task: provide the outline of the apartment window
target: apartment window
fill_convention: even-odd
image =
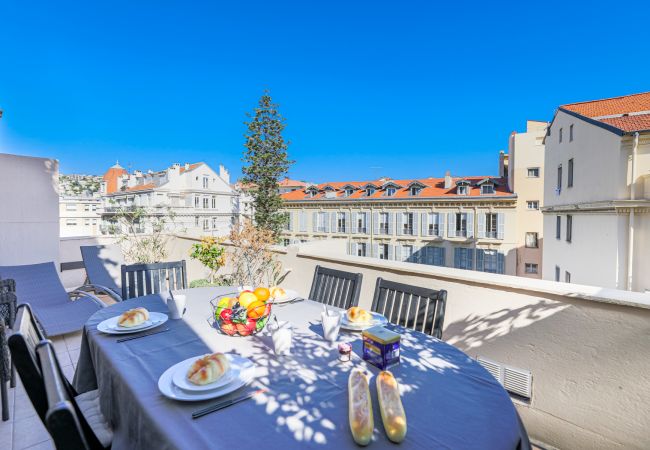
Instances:
[[[561,239],[561,216],[557,215],[559,216],[556,216],[556,239]]]
[[[97,209],[97,205],[94,205],[93,203],[92,207],[92,211],[96,211]]]
[[[207,198],[203,198],[203,207],[204,209],[208,209],[209,205],[209,199]]]
[[[567,183],[567,187],[573,187],[573,181],[574,165],[574,161],[572,157],[568,162],[568,175],[567,173],[568,178]]]
[[[415,262],[413,261],[414,255],[414,249],[412,245],[403,245],[401,249],[401,253],[402,261],[409,262]]]
[[[481,194],[484,195],[494,194],[495,192],[494,186],[490,184],[486,184],[481,186]]]
[[[307,193],[310,198],[314,197],[317,193],[317,191],[312,189],[312,190],[307,191]]]
[[[436,236],[440,235],[440,228],[439,217],[440,217],[438,213],[428,213],[428,221],[427,234],[430,236]]]
[[[498,260],[499,256],[497,250],[483,250],[483,271],[490,273],[499,273]],[[480,261],[477,260],[477,266]]]
[[[380,213],[379,216],[379,233],[382,234],[388,234],[389,232],[389,213]]]
[[[85,225],[88,226],[90,225],[90,219],[85,219],[84,222]]]
[[[378,255],[379,259],[387,260],[389,255],[389,253],[388,244],[379,244],[378,247]]]
[[[85,204],[84,207],[84,211],[90,211],[90,204]]]
[[[76,204],[66,204],[66,211],[76,211],[77,209]]]
[[[467,235],[467,213],[456,213],[456,236],[461,237],[466,237]]]
[[[337,231],[340,233],[345,233],[346,231],[346,214],[341,212],[337,213]]]
[[[445,266],[445,249],[441,247],[426,246],[421,248],[419,252],[420,256],[418,261],[423,264],[441,266]]]
[[[206,217],[203,221],[203,230],[205,231],[209,230],[209,219],[207,218]]]
[[[394,196],[396,192],[396,189],[394,187],[390,187],[386,189],[386,196]]]
[[[348,197],[352,195],[353,195],[354,191],[353,189],[346,189],[345,192],[345,196]]]
[[[469,270],[474,270],[473,263],[474,249],[470,248],[454,248],[454,267],[457,268]]]
[[[410,188],[410,195],[413,196],[417,196],[419,195],[421,191],[421,187],[415,187],[415,186]]]
[[[485,215],[486,225],[486,232],[485,234],[486,238],[491,238],[496,239],[498,234],[497,227],[497,213],[488,213]]]
[[[463,186],[457,186],[457,194],[460,195],[467,195],[468,193],[468,186],[461,185]]]
[[[366,233],[367,231],[366,227],[367,225],[367,217],[365,212],[361,212],[363,213],[358,213],[357,218],[357,232],[360,233]]]
[[[199,227],[199,216],[195,216],[195,227]]]
[[[367,256],[367,245],[364,241],[364,243],[358,243],[357,246],[357,256],[361,256],[363,257]]]
[[[199,196],[195,196],[194,201],[194,206],[195,208],[199,208],[200,200]]]
[[[571,276],[570,272],[566,271],[565,272],[565,281],[566,283],[570,283],[571,281]]]
[[[213,217],[212,222],[212,227],[215,231],[217,228],[217,217]]]
[[[97,225],[97,219],[93,219],[92,222],[93,225]]]
[[[574,135],[573,134],[574,125],[572,124],[571,123],[569,130],[570,135],[569,136],[569,141],[572,142],[573,140]]]
[[[559,266],[555,266],[555,281],[558,282],[560,281],[560,268]]]
[[[532,263],[525,263],[525,273],[530,274],[537,274],[538,272],[538,264]]]
[[[367,188],[366,191],[366,196],[371,196],[375,193],[375,189],[371,188]]]
[[[538,210],[539,208],[539,201],[535,200],[536,201],[527,201],[527,209],[530,210]]]
[[[284,239],[283,240],[283,244],[285,247],[290,245],[290,239],[286,238]]]
[[[77,225],[77,221],[73,219],[70,219],[66,220],[66,225],[69,226],[75,226]]]
[[[557,179],[556,192],[559,194],[561,192],[562,184],[562,166],[561,163],[558,167],[557,172]]]
[[[414,213],[403,213],[403,234],[406,235],[413,235],[414,233]]]
[[[203,178],[203,187],[204,189],[208,189],[209,183],[209,177],[205,176]]]
[[[540,175],[540,169],[537,167],[533,167],[535,168],[528,168],[527,171],[527,176],[530,177],[538,178]]]
[[[538,248],[538,233],[536,232],[526,232],[525,237],[525,246],[528,248]]]
[[[214,195],[212,198],[212,209],[216,209],[216,198]]]
[[[572,239],[572,216],[567,214],[566,219],[566,241],[570,243]]]
[[[560,128],[559,131],[559,143],[562,143],[563,137],[563,128]]]
[[[317,218],[317,231],[320,232],[327,232],[328,227],[327,226],[328,214],[325,212],[319,212]]]

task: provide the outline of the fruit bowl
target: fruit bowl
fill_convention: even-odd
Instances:
[[[247,336],[254,335],[263,330],[270,318],[272,305],[268,288],[258,288],[254,290],[245,290],[236,295],[232,294],[220,296],[211,301],[215,326],[218,329],[224,334],[232,336]]]

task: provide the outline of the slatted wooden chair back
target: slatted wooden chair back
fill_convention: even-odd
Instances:
[[[310,293],[309,299],[328,305],[345,309],[358,305],[359,298],[362,280],[362,274],[358,273],[353,273],[316,266]]]
[[[428,334],[441,340],[447,294],[446,290],[436,290],[394,282],[378,278],[371,307],[372,311],[383,314],[391,323]]]
[[[186,261],[180,261],[146,264],[121,265],[122,297],[125,300],[131,298],[160,293],[165,291],[185,289],[187,285]]]
[[[62,372],[50,341],[43,341],[37,346],[37,351],[40,369],[43,375],[44,385],[47,401],[47,412],[45,416],[44,424],[52,437],[56,448],[64,449],[99,449],[103,447],[95,435],[75,401],[75,393],[71,391]]]

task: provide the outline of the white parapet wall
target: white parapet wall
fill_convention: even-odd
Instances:
[[[58,185],[58,160],[30,157],[0,153],[0,265],[18,265],[54,261],[57,265],[59,261],[59,208]]]
[[[376,279],[380,277],[409,284],[447,290],[448,296],[443,339],[463,350],[471,357],[481,356],[500,363],[532,371],[532,398],[528,401],[513,399],[533,440],[551,447],[574,449],[646,448],[650,439],[650,381],[647,376],[650,371],[650,295],[616,290],[415,264],[344,255],[333,251],[338,243],[334,241],[321,241],[280,248],[276,254],[290,273],[283,284],[305,295],[309,293],[315,266],[319,265],[363,274],[360,306],[370,308]],[[171,243],[169,259],[188,259],[189,247],[197,240],[178,238]],[[190,280],[204,277],[206,270],[193,260],[188,264]]]

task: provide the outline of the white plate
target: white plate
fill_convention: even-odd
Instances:
[[[299,296],[298,292],[291,289],[285,289],[286,296],[280,299],[273,299],[273,303],[278,304],[291,301],[299,297]]]
[[[238,378],[242,369],[238,363],[240,363],[230,354],[226,354],[227,359],[229,360],[230,368],[221,378],[214,382],[206,385],[197,385],[190,382],[187,378],[187,373],[190,367],[199,357],[192,357],[175,365],[175,370],[172,376],[172,380],[175,386],[190,392],[204,392],[220,388],[232,382]]]
[[[172,379],[176,365],[172,366],[163,373],[159,379],[158,383],[158,387],[161,393],[168,398],[180,401],[199,401],[216,398],[229,394],[250,383],[255,378],[255,365],[248,359],[234,354],[230,354],[235,362],[241,369],[239,377],[235,378],[231,383],[220,388],[204,392],[189,392],[175,386]]]
[[[121,327],[117,325],[117,323],[119,316],[112,317],[103,321],[97,325],[97,329],[103,333],[112,334],[127,334],[152,329],[164,323],[168,320],[168,316],[166,314],[157,312],[150,312],[148,321],[135,327]]]
[[[365,323],[355,323],[349,321],[346,315],[347,311],[341,311],[342,317],[341,324],[341,328],[351,331],[362,331],[368,328],[378,325],[383,325],[389,322],[383,315],[378,313],[369,311],[373,318],[371,322]]]

